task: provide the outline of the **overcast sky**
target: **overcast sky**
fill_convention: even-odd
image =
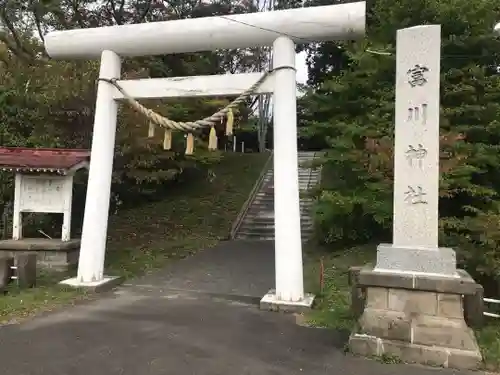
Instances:
[[[307,72],[306,59],[306,52],[302,52],[298,54],[297,53],[296,60],[297,78],[297,82],[303,84],[305,84],[307,80],[308,76]]]

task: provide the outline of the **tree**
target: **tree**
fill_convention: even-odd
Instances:
[[[494,68],[500,62],[500,41],[492,36],[491,30],[499,13],[499,5],[494,0],[378,0],[373,7],[368,41],[345,45],[351,62],[341,73],[326,80],[303,99],[302,122],[308,132],[322,135],[329,147],[324,163],[329,175],[319,195],[316,218],[319,238],[324,242],[390,240],[392,213],[394,83],[395,69],[394,56],[374,55],[366,52],[367,48],[394,52],[396,29],[422,24],[442,24],[441,129],[440,239],[443,244],[459,249],[459,262],[481,281],[486,282],[500,276],[500,230],[492,224],[500,220],[499,128],[500,124],[500,77]]]

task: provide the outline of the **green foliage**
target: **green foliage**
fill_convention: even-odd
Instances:
[[[499,14],[497,2],[490,0],[389,0],[379,0],[371,10],[372,22],[368,40],[346,46],[350,61],[349,68],[327,80],[304,97],[301,104],[302,127],[304,134],[320,134],[328,146],[324,162],[324,185],[319,197],[316,217],[318,238],[323,242],[365,242],[369,240],[389,240],[392,227],[393,133],[395,60],[394,56],[383,56],[367,53],[365,49],[394,51],[394,41],[397,29],[421,24],[437,23],[442,25],[441,128],[440,237],[441,243],[458,248],[459,262],[495,293],[498,285],[487,280],[500,279],[500,231],[498,227],[500,194],[500,77],[495,68],[500,61],[500,42],[491,32]]]

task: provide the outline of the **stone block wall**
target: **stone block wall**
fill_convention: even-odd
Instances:
[[[465,291],[465,295],[453,295],[436,293],[438,313],[448,314],[451,305],[453,310],[451,314],[458,318],[458,311],[463,312],[464,319],[469,327],[480,328],[484,323],[484,303],[483,299],[484,295],[483,288],[480,284],[473,284]],[[351,287],[351,311],[356,318],[359,318],[365,309],[367,291],[365,286],[360,284],[359,277],[360,271],[365,268],[361,266],[355,266],[350,268],[349,273],[349,284]],[[387,289],[387,302],[389,306],[389,295],[392,294],[391,300],[393,300],[398,289]],[[370,289],[372,294],[382,293],[383,297],[382,300],[385,300],[385,292],[377,291],[376,287]],[[424,301],[429,298],[433,300],[433,297],[424,296]],[[425,283],[420,282],[420,287],[426,287]],[[420,298],[415,294],[416,301]],[[420,297],[426,293],[420,292]],[[393,307],[394,302],[390,303]],[[460,309],[457,307],[460,303]],[[430,306],[434,306],[433,302]],[[381,287],[379,289],[386,289]]]
[[[401,274],[378,273],[369,267],[351,270],[350,281],[358,284],[353,286],[353,306],[358,317],[358,326],[351,336],[349,344],[352,353],[368,356],[389,354],[399,357],[404,361],[448,367],[474,369],[480,366],[482,358],[473,332],[464,319],[465,314],[463,294],[470,295],[478,288],[470,277],[462,272],[460,278],[450,278],[430,277]]]

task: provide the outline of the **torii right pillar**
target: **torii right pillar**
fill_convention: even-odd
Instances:
[[[427,25],[398,30],[397,35],[395,141],[394,155],[395,162],[393,243],[378,245],[376,266],[362,268],[357,275],[357,287],[362,290],[365,301],[357,329],[350,337],[349,346],[353,353],[369,356],[389,355],[398,357],[404,361],[445,367],[474,369],[480,365],[482,358],[473,332],[464,318],[464,296],[476,294],[478,287],[472,278],[463,270],[457,270],[455,251],[449,248],[439,248],[438,243],[439,156],[440,72],[441,29],[439,25]]]
[[[296,94],[295,44],[290,38],[282,36],[276,39],[273,44],[273,64],[275,84],[273,103],[274,161],[274,211],[275,233],[275,288],[263,297],[260,303],[261,309],[299,311],[311,308],[314,301],[314,295],[304,293],[302,247],[300,217],[300,205],[298,173]]]

